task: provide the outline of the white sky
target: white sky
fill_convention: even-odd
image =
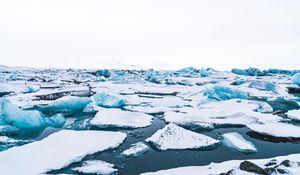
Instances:
[[[88,68],[126,66],[134,64],[144,68],[154,67],[175,69],[180,67],[193,66],[198,68],[203,67],[210,67],[221,70],[230,69],[234,67],[246,68],[251,66],[261,68],[275,67],[279,68],[300,69],[300,0],[33,0],[0,0],[0,64],[14,66],[51,67],[77,67]]]

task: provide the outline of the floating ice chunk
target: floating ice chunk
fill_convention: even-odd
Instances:
[[[199,73],[201,77],[207,77],[211,75],[212,75],[212,69],[205,69],[203,68],[199,70]]]
[[[94,99],[97,105],[102,107],[109,108],[117,108],[126,105],[127,101],[121,97],[117,95],[114,95],[106,93],[102,92],[104,93],[98,93],[94,95]]]
[[[240,75],[255,76],[262,76],[266,74],[266,73],[263,72],[256,68],[254,68],[250,67],[250,68],[243,70],[244,69],[239,69],[235,68],[231,70],[233,71],[230,72]]]
[[[101,175],[109,175],[117,172],[117,169],[114,169],[114,165],[106,162],[105,161],[97,160],[90,160],[92,161],[87,161],[83,162],[82,166],[80,167],[73,168],[72,170],[80,173],[85,173]]]
[[[300,73],[296,73],[292,78],[292,82],[297,85],[300,86]]]
[[[23,110],[14,105],[9,101],[5,99],[1,99],[3,100],[0,100],[0,121],[4,122],[4,124],[11,125],[18,128],[23,129],[40,129],[47,126],[58,127],[59,127],[63,126],[65,122],[65,118],[62,114],[58,114],[51,117],[45,117],[40,111],[34,110]]]
[[[100,127],[114,127],[129,128],[133,128],[146,127],[150,125],[151,125],[152,120],[153,116],[139,112],[135,112],[123,111],[119,109],[101,109],[96,115],[90,122],[93,125]]]
[[[66,97],[63,97],[56,100],[52,103],[49,104],[45,106],[38,106],[38,109],[42,111],[51,111],[68,110],[76,110],[83,109],[87,104],[91,102],[90,98],[86,97],[64,96]]]
[[[39,86],[31,85],[27,85],[23,91],[23,93],[32,93],[36,92],[40,90],[40,87]]]
[[[291,110],[287,112],[288,117],[295,120],[300,120],[300,110]]]
[[[109,78],[111,76],[111,72],[107,69],[99,69],[101,70],[97,70],[95,74],[97,75],[95,76],[102,76],[106,78]]]
[[[162,114],[167,111],[170,111],[171,109],[166,107],[152,106],[125,106],[125,109],[130,111],[141,112],[148,114]]]
[[[253,131],[260,133],[264,135],[267,135],[275,137],[292,138],[300,138],[300,127],[290,124],[289,124],[277,122],[275,123],[258,124],[248,125],[248,128],[252,130]]]
[[[255,88],[259,90],[266,91],[270,91],[276,93],[277,93],[277,88],[275,84],[271,82],[261,81],[252,81],[249,85],[250,88]]]
[[[40,141],[38,141],[21,146],[12,148],[2,152],[0,152],[0,172],[11,175],[16,174],[28,175],[39,174],[45,173],[50,170],[59,169],[66,166],[75,161],[80,161],[84,156],[108,149],[115,148],[119,146],[123,142],[126,137],[125,133],[118,132],[100,131],[82,131],[62,130],[47,137]],[[40,153],[42,149],[42,155]]]
[[[245,140],[243,136],[235,132],[230,132],[232,133],[227,133],[222,135],[223,137],[223,143],[227,146],[235,149],[241,152],[248,153],[252,153],[257,151],[256,147],[250,142],[246,140]]]
[[[230,125],[245,125],[257,123],[275,122],[280,120],[281,118],[277,116],[269,114],[264,114],[257,112],[253,112],[259,108],[259,106],[257,103],[245,100],[239,100],[231,99],[233,100],[221,101],[217,101],[205,103],[203,104],[199,104],[199,108],[183,108],[178,111],[180,112],[176,112],[170,111],[165,113],[164,118],[166,122],[172,122],[182,126],[186,126],[191,125],[191,127],[195,126],[195,125],[199,124],[199,126],[206,123],[207,124],[219,126]]]
[[[248,94],[239,90],[233,89],[228,87],[220,86],[214,86],[214,87],[207,89],[204,91],[203,95],[206,96],[211,99],[220,100],[238,99],[248,99]]]
[[[137,157],[142,154],[148,151],[149,151],[149,147],[145,144],[142,142],[137,142],[139,143],[132,144],[130,148],[122,152],[121,154],[127,156],[132,156]]]
[[[204,148],[215,145],[215,144],[219,143],[219,141],[205,135],[190,131],[176,125],[172,123],[170,123],[163,128],[159,130],[149,138],[145,140],[152,144],[158,149],[162,150],[175,149],[195,149]]]

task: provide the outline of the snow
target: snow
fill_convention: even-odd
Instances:
[[[280,137],[295,138],[300,138],[300,127],[290,124],[277,122],[275,123],[258,124],[248,125],[248,126],[250,130],[266,135],[268,135],[276,137]]]
[[[97,105],[102,107],[111,108],[117,108],[126,105],[127,101],[119,95],[117,95],[109,94],[104,92],[102,93],[98,93],[94,95],[94,99]]]
[[[23,93],[32,93],[36,92],[40,90],[40,87],[39,86],[31,85],[27,85],[25,89],[24,88]]]
[[[146,141],[154,145],[157,149],[161,150],[178,149],[195,149],[204,148],[215,145],[215,144],[219,143],[219,141],[205,135],[190,131],[176,125],[172,123],[170,123],[163,128],[159,130],[150,137],[150,138],[146,139]]]
[[[146,127],[150,125],[151,125],[152,119],[153,118],[151,115],[145,114],[141,112],[136,112],[124,111],[120,109],[101,109],[96,115],[90,122],[93,125],[100,127],[110,127],[131,128],[135,128]]]
[[[14,139],[13,139],[6,136],[0,136],[0,143],[14,143],[19,141]]]
[[[288,117],[295,120],[300,120],[300,110],[291,110],[287,112]]]
[[[139,143],[132,144],[130,148],[122,152],[121,154],[127,156],[132,156],[137,157],[142,154],[148,151],[149,151],[150,148],[145,144],[142,142],[137,142]]]
[[[235,149],[241,152],[248,153],[253,153],[257,151],[256,147],[249,141],[245,140],[242,135],[239,134],[235,132],[230,132],[232,133],[226,133],[222,135],[223,139],[223,143],[227,146]]]
[[[227,161],[219,163],[212,163],[208,165],[204,166],[190,166],[174,168],[172,169],[162,170],[155,172],[142,173],[141,175],[206,175],[211,174],[215,175],[228,172],[228,171],[233,170],[233,171],[232,175],[255,175],[255,173],[251,173],[244,171],[240,170],[239,167],[240,163],[244,160],[229,160],[231,161]],[[300,162],[300,154],[291,154],[291,155],[275,157],[267,159],[257,159],[247,160],[254,163],[260,166],[261,167],[266,168],[266,164],[272,160],[276,160],[276,162],[281,162],[285,160],[290,160],[293,164],[293,166],[289,167],[284,167],[283,169],[289,172],[290,174],[288,175],[296,175],[300,174],[300,166],[296,164],[298,163],[296,162]],[[282,168],[281,166],[279,167]]]
[[[21,174],[26,175],[34,175],[38,174],[45,173],[50,170],[59,169],[64,167],[68,165],[73,162],[80,161],[84,156],[109,149],[116,148],[123,142],[126,137],[125,133],[118,132],[100,131],[84,131],[62,130],[51,135],[47,137],[40,141],[38,141],[21,146],[12,148],[2,152],[0,152],[0,172],[9,175]]]
[[[61,98],[60,98],[49,104],[45,106],[39,106],[38,109],[43,111],[47,111],[72,110],[76,110],[83,109],[87,104],[91,102],[91,100],[87,97],[66,96],[65,96]]]
[[[83,162],[82,166],[80,167],[73,168],[72,170],[80,173],[87,173],[101,175],[109,175],[117,172],[117,169],[114,169],[114,165],[106,162],[105,161],[97,160],[89,160],[91,161],[87,161]]]

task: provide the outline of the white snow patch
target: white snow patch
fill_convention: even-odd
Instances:
[[[300,110],[291,110],[287,112],[288,117],[295,120],[300,120]]]

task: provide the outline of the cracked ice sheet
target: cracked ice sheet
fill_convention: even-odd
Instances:
[[[109,149],[118,147],[122,143],[126,137],[125,133],[118,132],[100,131],[83,131],[63,130],[46,137],[45,139],[21,146],[12,148],[2,152],[0,152],[0,174],[4,173],[7,175],[23,174],[24,175],[34,175],[38,174],[45,173],[50,170],[63,168],[73,162],[80,161],[84,156]]]
[[[269,114],[264,114],[253,111],[259,108],[259,104],[245,100],[233,100],[222,101],[216,102],[211,102],[200,104],[198,108],[183,108],[178,112],[165,112],[164,118],[166,122],[171,122],[175,123],[179,125],[198,124],[200,125],[204,123],[209,123],[215,125],[246,125],[256,123],[261,123],[276,122],[282,119],[277,116]]]
[[[240,170],[239,167],[240,163],[244,160],[229,160],[231,161],[227,161],[220,163],[212,163],[208,165],[204,166],[190,166],[174,168],[170,169],[162,170],[155,172],[153,172],[143,173],[139,175],[194,175],[199,175],[218,174],[225,173],[233,169],[235,173],[232,174],[235,175],[241,175],[239,174],[248,175],[255,175],[255,174]],[[275,160],[279,163],[285,160],[289,160],[295,163],[294,164],[294,165],[290,167],[283,167],[290,172],[290,175],[296,175],[300,174],[300,167],[296,165],[295,161],[296,162],[300,162],[300,154],[290,154],[292,155],[282,156],[276,157],[268,159],[255,159],[249,160],[249,161],[254,163],[261,167],[265,168],[264,164],[265,165],[273,159],[277,159]]]

